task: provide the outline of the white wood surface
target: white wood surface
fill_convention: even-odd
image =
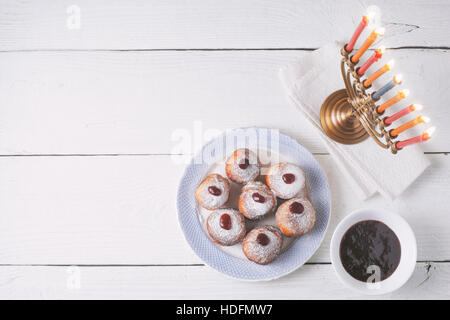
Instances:
[[[120,153],[171,154],[177,143],[172,136],[175,130],[186,130],[193,132],[194,121],[201,121],[203,130],[224,130],[238,127],[255,126],[277,128],[299,140],[313,152],[324,153],[326,149],[308,123],[287,98],[278,76],[280,67],[312,53],[308,51],[259,51],[165,52],[16,52],[0,53],[0,102],[3,106],[0,118],[0,153],[5,154],[100,154]],[[429,116],[438,128],[445,128],[449,113],[444,101],[450,101],[450,84],[447,80],[450,55],[446,50],[396,50],[386,53],[387,59],[394,56],[396,61],[395,71],[404,75],[403,88],[409,88],[411,93],[407,103],[420,103],[424,105],[423,113]],[[439,129],[432,142],[424,143],[424,151],[450,151],[450,132]],[[387,75],[376,82],[379,87],[388,81]],[[393,109],[406,106],[406,102]]]
[[[344,287],[335,276],[331,265],[305,265],[300,270],[278,280],[266,282],[244,282],[228,278],[205,266],[161,266],[139,267],[119,267],[27,266],[3,267],[0,276],[1,291],[0,298],[32,297],[46,299],[58,298],[73,299],[97,299],[101,298],[116,299],[268,299],[361,299],[358,294]],[[450,299],[450,269],[448,264],[438,263],[418,263],[415,271],[408,283],[397,292],[377,297],[366,296],[367,299],[442,299]]]
[[[345,288],[334,275],[329,257],[329,240],[337,223],[352,210],[365,206],[386,208],[400,213],[411,223],[418,240],[418,265],[412,279],[397,293],[379,298],[450,298],[450,235],[449,202],[450,176],[448,120],[450,54],[449,50],[450,6],[449,1],[316,1],[310,0],[262,1],[133,1],[79,0],[76,4],[81,10],[81,30],[66,29],[67,8],[73,1],[18,1],[0,0],[0,298],[241,298],[270,299],[275,292],[277,298],[365,298]],[[289,276],[272,282],[248,283],[229,279],[204,266],[186,244],[177,223],[175,203],[176,189],[184,167],[180,162],[192,153],[197,145],[179,155],[172,135],[182,129],[192,134],[198,123],[212,134],[230,128],[255,125],[276,128],[294,137],[313,152],[327,174],[332,192],[332,218],[326,239],[309,263]],[[405,84],[413,93],[409,102],[420,102],[438,129],[438,135],[424,146],[433,164],[398,200],[391,202],[376,196],[365,202],[356,199],[314,132],[286,98],[277,76],[279,68],[311,53],[308,49],[316,48],[332,40],[348,40],[367,4],[377,4],[383,11],[382,21],[388,27],[384,43],[390,48],[385,55],[397,59],[395,70],[404,74]],[[72,288],[73,272],[80,275],[80,288]]]
[[[2,27],[0,34],[0,48],[4,50],[101,49],[181,49],[254,48],[316,48],[333,39],[348,40],[369,5],[378,5],[382,10],[382,23],[388,27],[385,38],[389,47],[416,46],[449,46],[448,30],[449,26],[450,4],[447,0],[430,1],[426,0],[403,1],[377,0],[366,1],[296,0],[279,1],[275,0],[230,0],[226,1],[204,0],[181,1],[177,0],[131,0],[127,1],[89,0],[59,0],[3,0],[0,16]],[[66,9],[75,3],[81,11],[81,30],[66,30],[67,18]]]
[[[156,156],[45,157],[12,157],[0,158],[0,241],[0,264],[197,264],[202,262],[186,245],[177,223],[176,210],[176,189],[184,167],[174,164],[171,156]],[[440,261],[450,257],[450,243],[448,211],[442,209],[448,198],[450,171],[450,164],[446,155],[430,155],[433,165],[402,197],[389,204],[379,196],[364,202],[357,199],[348,189],[347,183],[328,155],[316,155],[317,159],[325,171],[332,189],[332,218],[326,239],[311,262],[329,262],[329,242],[335,226],[348,213],[361,207],[380,206],[403,214],[414,228],[419,244],[418,261]]]

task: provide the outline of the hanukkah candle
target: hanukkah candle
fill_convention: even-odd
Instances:
[[[382,37],[385,29],[379,27],[372,30],[369,36],[354,54],[353,51],[358,39],[374,15],[369,13],[364,16],[350,40],[341,50],[342,57],[340,66],[345,88],[334,92],[327,97],[322,106],[320,116],[321,125],[328,137],[341,144],[355,144],[363,141],[370,136],[377,144],[395,154],[400,150],[411,145],[429,140],[436,127],[430,128],[418,136],[400,141],[401,135],[417,125],[428,123],[430,119],[421,115],[395,128],[389,128],[394,122],[407,116],[413,112],[421,110],[421,105],[413,104],[391,115],[386,115],[391,109],[390,108],[407,97],[409,93],[409,89],[402,89],[393,97],[385,100],[383,96],[396,87],[402,85],[402,75],[396,75],[388,82],[378,90],[371,90],[373,82],[392,69],[394,61],[389,61],[368,77],[365,75],[370,67],[378,62],[382,58],[385,48],[381,47],[373,52],[370,58],[364,61],[363,56],[378,37]],[[379,102],[384,99],[383,103]]]

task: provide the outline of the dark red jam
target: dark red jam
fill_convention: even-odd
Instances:
[[[340,256],[344,269],[354,278],[363,282],[372,282],[383,281],[392,275],[399,265],[401,256],[401,247],[399,239],[393,231],[386,225],[380,221],[372,220],[367,220],[356,223],[347,230],[342,239],[340,245]]]
[[[287,173],[282,176],[283,181],[287,184],[292,184],[295,180],[295,175],[293,174]]]
[[[298,202],[293,202],[289,207],[290,212],[296,214],[300,214],[304,212],[304,207],[302,203]]]
[[[244,161],[239,164],[239,168],[243,170],[247,169],[250,164],[249,159],[247,158],[245,158]]]
[[[220,196],[222,193],[222,192],[218,187],[214,186],[209,186],[208,188],[208,192],[212,195],[216,196]]]
[[[265,197],[258,193],[253,193],[252,195],[252,199],[256,202],[260,203],[264,203],[265,201]]]
[[[220,227],[226,230],[230,230],[232,226],[232,223],[230,215],[226,214],[222,214],[222,215],[220,219]]]
[[[266,234],[262,233],[259,233],[256,239],[259,244],[263,246],[265,246],[269,244],[270,243],[270,239],[269,238]]]

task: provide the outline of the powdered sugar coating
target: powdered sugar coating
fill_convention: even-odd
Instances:
[[[276,213],[276,221],[278,226],[284,235],[291,237],[296,237],[304,234],[310,231],[313,227],[315,223],[316,217],[314,208],[308,200],[304,198],[294,198],[283,203],[278,209]],[[290,212],[291,203],[298,202],[302,204],[304,209],[302,213],[298,214]]]
[[[249,232],[245,238],[243,244],[242,248],[244,253],[248,259],[256,263],[261,264],[267,264],[274,260],[280,254],[282,246],[283,240],[281,232],[275,227],[271,226],[265,226],[261,227],[256,227]],[[270,241],[266,246],[264,246],[258,243],[257,238],[260,233],[264,233],[268,237]]]
[[[257,155],[252,151],[248,149],[238,149],[227,159],[226,163],[225,168],[227,176],[233,181],[237,183],[246,183],[255,180],[258,176],[260,172],[260,166]],[[246,159],[248,159],[249,166],[244,169],[238,165],[243,164]]]
[[[239,208],[243,215],[249,219],[257,219],[261,218],[268,213],[273,211],[276,205],[276,199],[274,195],[270,189],[264,184],[260,182],[256,181],[252,181],[245,185],[242,189],[241,193],[239,197]],[[255,201],[253,195],[256,193],[264,197],[264,202],[262,203]]]
[[[227,179],[222,176],[218,174],[210,174],[202,181],[196,190],[195,195],[200,206],[210,210],[218,209],[226,203],[229,197],[230,187],[230,183]],[[208,189],[210,187],[214,187],[218,188],[221,192],[221,194],[217,196],[210,193]]]
[[[279,163],[272,166],[269,170],[266,177],[266,181],[271,190],[275,193],[276,196],[282,199],[290,199],[301,194],[305,194],[306,182],[305,175],[302,169],[299,167],[290,163]],[[292,173],[295,177],[295,182],[288,184],[283,179],[283,175]]]
[[[235,245],[243,239],[245,235],[246,231],[245,221],[243,216],[239,211],[232,209],[220,209],[211,213],[208,218],[206,224],[208,233],[211,239],[216,243],[220,245],[227,246]],[[231,229],[227,230],[221,227],[220,220],[223,214],[228,214],[231,219]]]

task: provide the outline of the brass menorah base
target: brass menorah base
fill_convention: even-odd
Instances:
[[[328,137],[329,137],[337,142],[344,144],[355,144],[365,140],[370,136],[364,128],[359,120],[353,113],[353,107],[348,101],[349,97],[345,89],[341,89],[332,93],[324,102],[321,109],[320,120],[323,128]]]

